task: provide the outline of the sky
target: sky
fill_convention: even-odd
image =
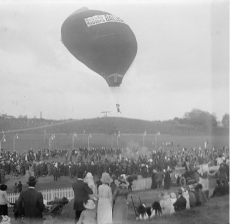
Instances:
[[[133,118],[147,120],[167,120],[176,117],[183,117],[185,113],[195,108],[215,114],[220,121],[224,114],[229,112],[229,60],[228,55],[229,47],[228,0],[191,0],[111,1],[69,1],[59,0],[23,1],[0,0],[0,114],[5,113],[15,116],[26,115],[31,118],[35,116],[39,119],[42,110],[42,117],[48,119],[77,119],[103,117],[102,111],[110,111],[109,116]],[[108,12],[120,18],[130,26],[136,37],[138,46],[137,54],[131,66],[125,75],[121,85],[115,92],[111,90],[103,78],[73,57],[61,41],[61,27],[66,18],[75,11],[83,7]],[[122,114],[117,113],[115,103],[119,103]]]

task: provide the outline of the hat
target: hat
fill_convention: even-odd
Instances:
[[[8,223],[6,224],[10,223],[10,219],[11,220],[9,216],[6,216],[2,215],[2,217],[1,224],[5,224]]]
[[[30,176],[27,183],[30,185],[33,185],[37,183],[37,181],[35,177],[34,176]]]
[[[95,204],[93,200],[89,199],[86,203],[83,204],[85,208],[90,209],[94,209],[95,208]]]
[[[176,198],[176,194],[173,192],[171,192],[170,195],[171,198],[175,199]]]
[[[84,171],[83,170],[79,170],[77,173],[77,177],[79,178],[83,178],[84,176]]]
[[[86,175],[85,179],[93,179],[93,177],[92,173],[88,172]]]
[[[110,177],[114,180],[118,179],[117,178],[115,174],[114,174]]]
[[[164,192],[160,192],[159,197],[162,198],[163,198],[164,194]]]
[[[100,179],[102,183],[109,184],[113,181],[110,177],[109,173],[105,173],[107,172],[103,173],[101,179]]]
[[[183,192],[181,188],[179,188],[178,190],[177,188],[177,193],[179,194],[183,194],[181,193]]]
[[[118,179],[119,182],[119,186],[124,187],[128,187],[129,185],[128,181],[123,177],[125,176],[120,176]]]
[[[7,190],[7,185],[3,184],[0,185],[0,190],[5,191]]]
[[[171,197],[170,196],[166,191],[163,196],[163,199],[167,199]]]

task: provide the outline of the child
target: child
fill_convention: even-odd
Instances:
[[[89,199],[86,204],[85,202],[83,205],[87,209],[82,212],[78,221],[77,224],[97,224],[96,217],[95,203],[91,200]]]
[[[97,193],[97,189],[93,179],[93,176],[89,171],[86,175],[85,179],[84,177],[84,182],[88,184],[89,188],[93,189],[92,190],[94,195],[98,194]]]

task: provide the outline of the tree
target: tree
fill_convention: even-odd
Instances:
[[[222,119],[222,123],[223,127],[224,127],[228,128],[229,126],[229,114],[225,114]]]
[[[184,118],[184,119],[188,121],[189,124],[195,126],[212,127],[216,127],[217,125],[217,121],[216,116],[215,114],[211,114],[207,112],[198,109],[194,109],[190,112],[185,113]]]

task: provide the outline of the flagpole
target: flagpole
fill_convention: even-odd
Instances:
[[[144,146],[144,139],[145,135],[143,133],[143,148]]]
[[[91,138],[91,133],[88,137],[88,150],[89,148],[89,138]]]

